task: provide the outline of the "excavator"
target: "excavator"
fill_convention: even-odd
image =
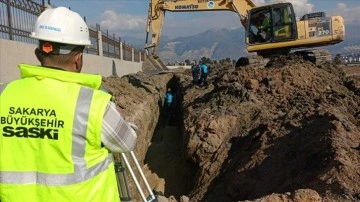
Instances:
[[[150,0],[147,23],[145,49],[152,61],[158,61],[163,68],[166,69],[158,55],[159,42],[161,37],[161,33],[166,11],[175,12],[225,11],[231,11],[238,14],[242,25],[245,29],[245,39],[246,47],[248,52],[258,54],[254,57],[242,57],[237,61],[236,66],[243,66],[254,63],[260,59],[271,58],[292,53],[300,55],[305,59],[309,60],[315,63],[321,63],[331,60],[331,55],[327,50],[314,48],[341,43],[345,37],[345,30],[344,19],[340,16],[333,16],[327,17],[324,12],[318,12],[306,14],[297,20],[295,15],[293,5],[288,2],[274,3],[261,6],[256,6],[253,1],[249,0]],[[268,19],[268,27],[265,32],[261,27],[260,16]],[[147,42],[151,33],[151,43]]]

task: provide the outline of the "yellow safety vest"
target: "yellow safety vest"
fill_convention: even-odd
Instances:
[[[101,84],[101,76],[71,72],[21,64],[20,67],[22,79],[11,82],[0,86],[0,202],[7,202],[107,202],[120,201],[114,169],[113,157],[106,148],[101,146],[101,131],[103,118],[106,108],[111,96],[104,92],[98,90]]]

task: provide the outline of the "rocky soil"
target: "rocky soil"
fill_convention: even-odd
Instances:
[[[164,195],[159,197],[159,201],[295,201],[360,201],[360,67],[337,66],[330,64],[318,66],[298,58],[287,59],[281,58],[272,62],[269,67],[252,66],[236,69],[229,65],[210,66],[209,84],[205,86],[193,84],[190,71],[153,75],[139,73],[122,77],[112,77],[104,78],[104,87],[113,93],[115,101],[124,117],[138,126],[138,141],[135,151],[152,188],[158,193]],[[170,86],[176,95],[176,103],[169,118],[162,108],[165,92]]]

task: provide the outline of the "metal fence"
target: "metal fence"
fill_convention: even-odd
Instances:
[[[56,6],[51,4],[50,0],[0,0],[0,38],[29,43],[38,44],[37,40],[28,37],[33,30],[33,26],[37,18],[45,8],[46,5]],[[120,59],[137,62],[144,61],[145,57],[145,52],[135,48],[118,38],[113,34],[109,35],[108,31],[104,32],[100,30],[100,26],[96,24],[96,28],[89,26],[90,39],[92,43],[92,46],[84,50],[86,53],[100,55],[107,57]],[[102,34],[101,41],[99,44],[98,35],[99,31]],[[100,43],[102,47],[99,47]],[[103,53],[100,53],[101,49]]]

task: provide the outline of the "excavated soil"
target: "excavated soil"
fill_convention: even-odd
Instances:
[[[159,201],[295,201],[360,201],[360,66],[336,66],[331,64],[317,65],[298,58],[280,59],[269,63],[268,67],[250,66],[237,69],[230,65],[211,65],[207,86],[193,84],[190,71],[172,73],[157,75],[148,75],[140,73],[119,78],[115,77],[104,78],[104,86],[112,92],[119,109],[126,119],[138,125],[138,141],[135,151],[155,192],[165,196],[159,197]],[[176,100],[170,115],[162,110],[163,96],[168,87],[173,89]]]

